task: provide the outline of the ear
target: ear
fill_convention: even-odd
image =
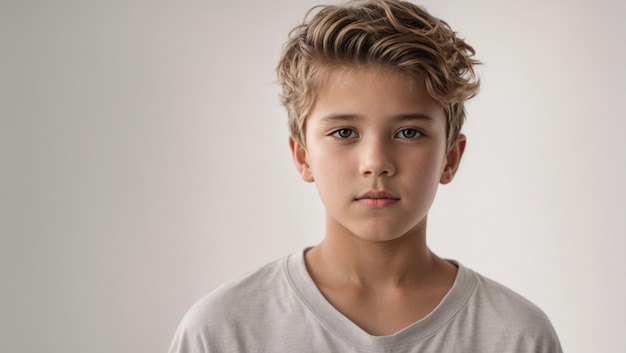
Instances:
[[[306,148],[296,141],[291,136],[289,139],[289,144],[292,154],[295,165],[302,179],[306,182],[313,182],[314,180],[309,164],[308,159],[308,154]]]
[[[446,156],[446,164],[441,175],[440,182],[442,184],[447,184],[451,182],[458,169],[462,157],[465,149],[466,143],[466,138],[464,134],[460,134],[454,144],[450,147]]]

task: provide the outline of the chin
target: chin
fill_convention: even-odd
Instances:
[[[384,242],[396,240],[403,237],[406,233],[401,232],[377,231],[368,230],[363,232],[353,232],[354,236],[361,240],[365,241],[374,242]]]
[[[403,225],[398,223],[392,224],[378,224],[366,223],[348,230],[357,238],[364,241],[379,242],[383,242],[394,241],[402,239],[407,240],[410,238],[419,238],[423,235],[425,235],[425,223],[420,222],[420,223],[413,225],[408,223]]]

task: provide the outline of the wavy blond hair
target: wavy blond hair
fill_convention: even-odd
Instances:
[[[366,66],[396,70],[414,77],[423,77],[429,95],[443,107],[447,121],[447,142],[450,147],[459,135],[465,118],[464,102],[477,94],[480,83],[473,66],[480,63],[473,59],[475,52],[473,48],[457,36],[447,23],[429,14],[424,8],[404,1],[384,0],[356,0],[340,6],[317,6],[308,11],[303,22],[291,31],[277,68],[278,81],[282,87],[281,101],[287,111],[291,136],[301,145],[305,145],[305,128],[306,118],[314,104],[320,76],[334,67]]]

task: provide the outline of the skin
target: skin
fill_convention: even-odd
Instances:
[[[323,242],[305,253],[307,269],[320,291],[333,306],[365,331],[373,335],[390,335],[425,317],[439,304],[454,282],[458,268],[430,252],[426,243],[427,214],[432,204],[439,184],[448,184],[456,172],[465,147],[465,137],[461,134],[448,150],[446,140],[446,119],[442,107],[428,95],[423,80],[390,70],[363,67],[336,69],[326,75],[320,83],[316,100],[306,122],[306,148],[290,138],[290,144],[295,164],[303,180],[315,183],[326,212],[326,232]]]

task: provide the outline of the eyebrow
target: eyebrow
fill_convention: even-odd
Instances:
[[[434,123],[435,119],[427,114],[415,113],[411,113],[407,114],[401,114],[392,116],[388,119],[397,122],[416,121],[414,120],[423,121],[429,123]],[[359,120],[363,119],[363,116],[355,114],[331,114],[324,117],[320,120],[323,123],[342,122],[346,122]]]

